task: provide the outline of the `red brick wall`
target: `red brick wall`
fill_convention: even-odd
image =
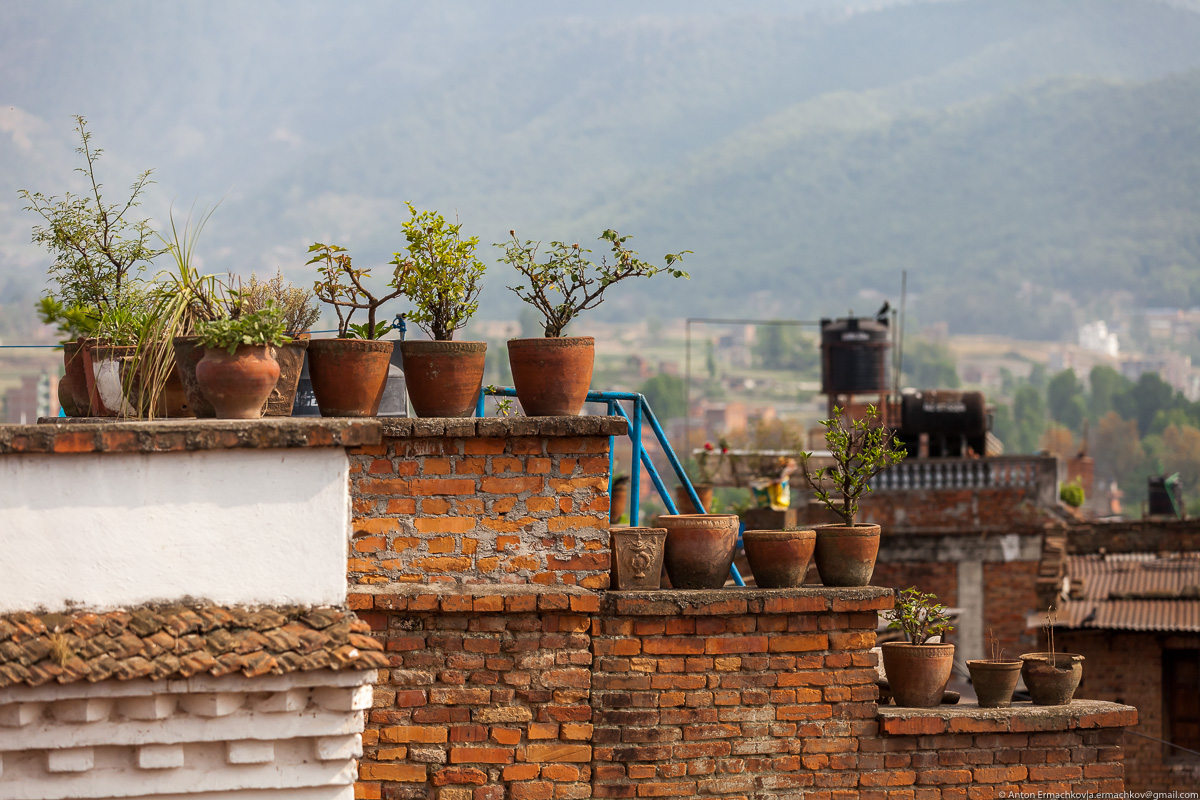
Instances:
[[[1027,615],[1038,611],[1038,601],[1035,589],[1038,563],[1031,561],[1012,561],[1008,562],[987,562],[983,563],[984,589],[984,647],[990,647],[989,632],[996,637],[1004,651],[1005,657],[1010,658],[1038,649],[1036,629],[1026,628]]]
[[[383,444],[350,450],[354,532],[347,569],[351,586],[423,581],[498,582],[576,585],[597,589],[608,586],[608,509],[609,433],[623,433],[623,420],[581,417],[567,423],[522,418],[461,421],[464,430],[431,435],[442,421],[406,420],[386,421]],[[530,435],[497,435],[517,429]]]
[[[974,535],[984,531],[1015,532],[1037,527],[1049,519],[1048,510],[1035,506],[1032,491],[1015,488],[963,488],[871,492],[862,499],[858,521],[879,524],[891,532],[913,530],[925,533],[941,532]]]
[[[1163,648],[1200,648],[1200,635],[1173,635],[1151,632],[1058,631],[1055,635],[1056,650],[1084,655],[1083,678],[1077,696],[1130,704],[1139,710],[1139,723],[1133,730],[1156,739],[1170,740],[1170,733],[1166,716],[1167,701],[1163,696]],[[1200,758],[1175,751],[1160,742],[1138,736],[1126,736],[1122,743],[1127,754],[1126,773],[1127,788],[1132,791],[1162,791],[1200,785]]]

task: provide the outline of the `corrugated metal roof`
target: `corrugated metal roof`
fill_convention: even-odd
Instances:
[[[1074,628],[1157,631],[1200,631],[1200,553],[1175,554],[1129,553],[1104,555],[1068,556],[1063,560],[1070,598],[1060,600],[1055,626]],[[1044,622],[1044,614],[1031,614],[1026,623],[1031,627],[1040,627]]]

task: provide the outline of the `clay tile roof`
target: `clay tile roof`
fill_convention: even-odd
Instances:
[[[207,605],[148,607],[99,613],[44,614],[22,613],[0,615],[0,689],[19,684],[37,686],[49,682],[150,679],[156,680],[205,674],[219,676],[240,673],[248,677],[321,669],[374,669],[388,665],[380,643],[369,635],[369,627],[348,611],[330,607],[308,608],[256,609]]]
[[[1063,559],[1063,571],[1069,596],[1058,601],[1056,626],[1071,628],[1156,631],[1200,631],[1200,554],[1123,553],[1119,554],[1068,556]],[[1042,615],[1031,615],[1028,620],[1030,627],[1043,625]]]

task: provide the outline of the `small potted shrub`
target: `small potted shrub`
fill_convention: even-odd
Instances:
[[[407,242],[407,253],[395,253],[392,263],[397,268],[395,283],[416,308],[405,317],[416,324],[430,336],[430,340],[406,340],[401,342],[406,386],[415,414],[421,417],[459,417],[472,415],[481,389],[486,357],[486,342],[454,342],[454,334],[465,325],[478,308],[479,282],[486,268],[476,256],[477,237],[462,238],[460,223],[449,224],[441,214],[431,211],[419,212],[408,202],[411,219],[402,224]]]
[[[544,261],[538,262],[539,242],[526,240],[523,245],[512,230],[509,242],[495,244],[505,252],[501,260],[517,269],[526,281],[523,285],[507,287],[544,316],[544,338],[508,340],[508,352],[515,390],[526,416],[578,415],[582,410],[590,384],[594,359],[594,339],[590,337],[567,337],[563,335],[568,324],[580,313],[600,305],[609,286],[628,278],[649,277],[665,272],[677,278],[688,278],[687,273],[674,267],[685,252],[665,255],[665,267],[638,260],[637,253],[625,247],[629,237],[610,229],[603,232],[599,238],[608,242],[612,251],[612,262],[605,256],[598,265],[587,260],[591,251],[575,244],[552,241]]]
[[[1055,613],[1052,608],[1046,611],[1046,623],[1043,627],[1047,640],[1048,652],[1021,654],[1021,675],[1029,691],[1033,705],[1065,705],[1070,703],[1081,680],[1083,656],[1079,654],[1055,652],[1054,639]]]
[[[844,426],[841,408],[834,408],[834,417],[821,423],[826,428],[825,439],[835,464],[813,471],[807,469],[811,453],[804,453],[804,478],[822,504],[843,520],[843,524],[825,525],[816,527],[815,561],[823,583],[828,586],[848,587],[869,585],[879,547],[879,525],[855,523],[861,496],[870,491],[869,480],[888,467],[903,460],[905,452],[896,442],[891,431],[874,423],[878,415],[876,408],[870,404],[863,418]]]
[[[279,367],[271,351],[286,342],[282,311],[270,303],[266,308],[243,314],[235,319],[229,317],[201,323],[198,327],[198,334],[205,347],[204,355],[196,367],[196,376],[202,391],[215,408],[217,417],[229,419],[255,419],[261,417],[265,403],[279,378]]]
[[[311,291],[290,285],[278,269],[276,276],[267,281],[260,281],[254,273],[237,294],[243,313],[255,312],[273,304],[280,309],[288,341],[274,352],[280,367],[279,380],[268,398],[265,416],[290,416],[309,341],[308,331],[317,320],[320,313]]]
[[[1023,661],[1004,658],[1003,649],[997,639],[989,634],[991,654],[991,658],[968,660],[966,664],[978,699],[979,706],[985,708],[1008,708],[1011,704],[1012,698]]]
[[[381,306],[404,293],[399,287],[379,298],[364,285],[370,276],[369,270],[354,268],[345,247],[314,242],[307,251],[312,255],[307,264],[318,264],[319,279],[315,282],[313,291],[319,300],[333,307],[338,319],[338,336],[333,339],[311,339],[308,350],[309,372],[316,401],[322,416],[355,417],[376,416],[385,389],[394,341],[380,341],[390,328],[388,321],[377,319]],[[367,322],[359,324],[351,322],[355,311],[366,311]],[[390,285],[394,287],[401,268],[397,267]]]
[[[953,667],[954,645],[941,642],[941,637],[952,629],[947,608],[937,603],[936,596],[911,587],[896,594],[894,609],[890,613],[889,629],[902,630],[907,642],[884,642],[881,647],[888,684],[897,705],[914,708],[932,708],[940,704]],[[940,640],[936,643],[930,642],[935,636]]]

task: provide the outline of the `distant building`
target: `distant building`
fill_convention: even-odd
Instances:
[[[9,389],[4,396],[4,410],[5,422],[9,424],[32,424],[40,417],[58,416],[59,408],[57,396],[59,376],[50,374],[43,374],[39,376],[25,376],[21,378],[21,386]]]
[[[1081,347],[1092,352],[1100,353],[1112,357],[1117,357],[1119,353],[1119,341],[1116,333],[1109,331],[1106,322],[1099,320],[1081,325],[1078,330],[1078,342]]]

